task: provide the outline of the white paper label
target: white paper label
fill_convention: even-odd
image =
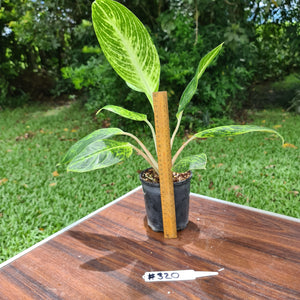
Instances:
[[[218,275],[218,272],[195,271],[193,270],[177,270],[175,271],[166,271],[146,272],[143,276],[144,280],[147,282],[172,281],[193,280],[197,278],[202,277],[214,276]]]

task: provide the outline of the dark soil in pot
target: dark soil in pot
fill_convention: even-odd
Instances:
[[[140,173],[140,179],[142,183],[143,190],[148,224],[153,231],[163,231],[162,211],[161,206],[161,198],[160,191],[159,178],[155,171],[151,168],[145,170]],[[188,225],[189,207],[190,182],[192,175],[191,171],[184,173],[173,173],[174,191],[175,200],[176,220],[177,230],[182,230]]]

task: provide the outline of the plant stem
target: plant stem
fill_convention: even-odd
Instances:
[[[140,155],[152,166],[154,170],[158,173],[158,168],[154,165],[153,164],[153,163],[147,155],[142,151],[133,145],[129,143],[132,148],[136,151],[138,155]]]
[[[188,143],[197,138],[195,135],[193,136],[189,139],[181,146],[173,157],[172,162],[172,167],[175,163],[175,162],[182,151],[187,145]]]
[[[146,119],[145,122],[147,123],[151,130],[154,142],[156,153],[157,151],[156,136],[156,135],[155,131],[151,123]]]
[[[172,149],[174,141],[175,138],[179,128],[181,121],[182,116],[182,112],[181,112],[178,118],[176,127],[172,135],[171,142],[171,149]]]
[[[141,155],[150,163],[150,164],[155,170],[156,172],[158,169],[158,165],[156,161],[153,157],[149,150],[145,147],[145,146],[136,136],[132,134],[127,132],[124,132],[121,134],[126,135],[134,139],[141,147],[144,151],[145,153],[142,152],[142,151],[135,147],[135,151],[137,149],[145,155],[146,156]],[[145,156],[148,158],[147,160],[145,157]]]

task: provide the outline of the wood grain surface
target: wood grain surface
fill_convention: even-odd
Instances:
[[[300,299],[300,222],[290,220],[217,202],[192,195],[190,199],[190,221],[186,229],[178,233],[178,239],[164,239],[163,234],[151,231],[146,224],[142,189],[140,189],[77,225],[55,237],[0,269],[0,299],[176,299]],[[144,282],[142,275],[147,271],[195,269],[197,271],[217,271],[224,268],[217,276],[188,281],[148,283]]]

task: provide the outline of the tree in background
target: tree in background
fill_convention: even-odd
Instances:
[[[49,91],[55,87],[55,82],[60,76],[60,69],[70,63],[72,59],[70,52],[73,48],[72,44],[73,40],[74,28],[85,18],[90,16],[89,4],[85,1],[73,1],[61,0],[51,1],[47,0],[43,1],[21,0],[2,0],[0,12],[1,46],[1,75],[0,82],[1,88],[0,105],[8,101],[13,102],[21,95],[28,95],[33,101],[38,97],[49,96]]]
[[[234,1],[226,0],[214,1],[208,0],[119,0],[136,14],[148,28],[158,49],[162,64],[161,87],[169,92],[170,110],[177,110],[171,103],[177,103],[185,84],[193,77],[198,60],[217,44],[225,41],[224,51],[219,58],[219,62],[210,68],[199,84],[198,92],[193,99],[185,120],[190,127],[208,123],[208,115],[221,117],[225,114],[233,113],[235,109],[241,107],[248,97],[248,89],[254,83],[273,79],[299,69],[300,60],[299,49],[299,28],[300,4],[293,0],[262,0],[249,1],[239,0]],[[142,111],[144,109],[142,95],[127,88],[115,75],[106,61],[98,46],[91,22],[91,1],[77,0],[36,1],[30,0],[1,0],[0,16],[1,42],[0,105],[16,104],[29,98],[33,100],[47,96],[74,93],[74,88],[85,98],[87,107],[93,111],[107,102]],[[198,110],[200,100],[203,111]]]

